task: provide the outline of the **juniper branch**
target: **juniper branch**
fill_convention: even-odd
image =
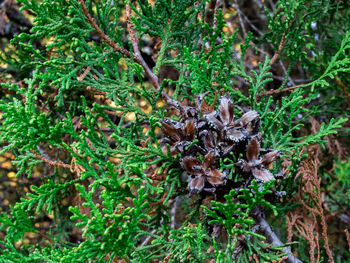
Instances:
[[[264,92],[263,92],[258,96],[261,97],[262,97],[270,95],[276,95],[280,93],[291,91],[295,90],[296,89],[305,86],[303,85],[297,85],[295,86],[284,88],[280,90],[271,90]]]
[[[127,26],[129,31],[134,53],[133,59],[142,66],[144,70],[146,75],[149,79],[152,84],[156,89],[158,91],[160,88],[157,76],[153,74],[153,73],[147,64],[142,57],[140,51],[138,47],[138,40],[135,34],[131,21],[131,9],[129,4],[127,4],[126,7],[127,22]],[[102,31],[96,23],[95,19],[91,17],[83,0],[78,1],[81,5],[83,13],[87,20],[90,25],[95,29],[101,40],[107,44],[116,51],[122,54],[124,57],[131,58],[131,53],[126,49],[121,47],[116,43],[112,40]]]
[[[109,36],[104,33],[99,27],[96,23],[95,19],[91,17],[91,16],[88,11],[83,0],[78,1],[81,5],[83,13],[87,20],[90,25],[95,29],[101,40],[107,44],[116,51],[120,53],[124,56],[130,58],[131,56],[130,52],[127,50],[121,47],[116,43],[112,40],[109,37]]]
[[[139,49],[138,44],[138,39],[135,33],[133,25],[131,19],[131,9],[130,4],[126,4],[126,14],[127,26],[130,36],[134,52],[134,58],[136,62],[140,64],[143,68],[145,72],[145,73],[154,87],[155,87],[158,92],[160,88],[158,77],[152,72],[152,71],[144,60]]]
[[[290,23],[289,23],[287,28],[285,32],[283,34],[281,38],[281,40],[278,49],[273,56],[270,61],[269,65],[271,66],[276,62],[280,55],[285,45],[286,36],[289,32],[294,20],[295,19],[291,19]]]
[[[126,7],[127,25],[129,32],[134,52],[133,60],[142,66],[144,70],[146,75],[158,93],[160,90],[160,86],[158,78],[152,71],[144,60],[138,47],[138,40],[135,33],[131,20],[131,8],[129,4],[127,4]],[[124,56],[130,58],[131,56],[129,51],[121,47],[116,43],[109,38],[99,27],[96,23],[95,19],[89,14],[84,2],[81,0],[78,2],[82,5],[82,10],[90,25],[95,29],[102,41],[108,44],[112,48],[116,51],[121,53]],[[172,101],[172,100],[163,90],[160,95],[168,102]]]
[[[280,246],[284,245],[274,232],[271,227],[263,217],[262,213],[258,208],[253,214],[253,216],[257,225],[259,225],[260,229],[260,230],[267,238],[271,244],[276,246]],[[288,253],[288,257],[286,260],[287,263],[303,263],[299,259],[294,256],[290,249],[290,248],[285,247],[284,246],[283,251]]]

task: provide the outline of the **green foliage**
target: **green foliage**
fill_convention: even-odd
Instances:
[[[156,239],[152,241],[152,244],[141,247],[137,249],[135,253],[141,261],[139,262],[148,262],[152,260],[156,260],[160,258],[167,258],[168,262],[177,262],[181,261],[194,262],[202,262],[211,257],[205,252],[208,248],[208,243],[209,237],[206,232],[205,227],[201,224],[196,225],[192,225],[188,226],[183,225],[181,228],[175,230],[171,230],[169,234],[169,240],[164,239],[164,237],[153,234],[150,235]],[[149,252],[155,248],[155,252],[151,253]],[[148,234],[146,233],[140,233],[143,234]]]
[[[203,206],[209,224],[216,224],[224,226],[228,235],[228,243],[224,259],[220,252],[218,256],[218,262],[225,261],[229,262],[233,256],[233,252],[238,240],[239,236],[243,235],[247,244],[249,249],[245,253],[241,255],[242,262],[247,262],[243,260],[246,256],[248,258],[260,250],[260,246],[250,242],[253,240],[259,243],[255,238],[266,238],[251,230],[254,222],[250,215],[253,210],[259,206],[264,206],[272,209],[277,216],[276,207],[264,199],[264,195],[272,193],[270,189],[273,185],[275,181],[266,182],[262,188],[254,179],[251,184],[248,188],[242,189],[240,190],[240,194],[237,194],[235,190],[231,190],[229,194],[225,196],[226,203],[211,201],[211,206]]]
[[[238,258],[236,260],[238,263],[249,262],[252,257],[252,254],[256,258],[257,258],[259,262],[273,262],[274,260],[278,261],[283,259],[282,258],[288,253],[282,251],[282,247],[269,245],[255,237],[254,237],[246,244],[247,248],[244,252],[239,254]]]
[[[4,237],[0,244],[0,262],[190,262],[251,262],[256,256],[259,262],[277,262],[288,254],[281,246],[272,246],[258,229],[254,214],[258,210],[269,215],[266,219],[273,223],[277,215],[283,216],[294,209],[289,200],[301,187],[295,180],[299,165],[310,145],[330,143],[328,135],[349,137],[349,129],[344,129],[350,112],[349,107],[345,107],[350,68],[350,27],[348,5],[345,1],[317,0],[278,0],[273,7],[266,3],[261,28],[247,22],[247,17],[232,18],[238,13],[221,0],[215,8],[215,1],[147,0],[127,1],[86,1],[87,16],[79,0],[18,0],[25,14],[33,17],[31,31],[19,33],[8,41],[0,59],[6,67],[2,74],[0,109],[0,154],[9,153],[15,155],[12,165],[16,166],[16,180],[26,185],[27,193],[21,193],[9,210],[0,214],[0,230]],[[194,106],[196,95],[206,93],[205,104],[217,108],[216,93],[230,96],[234,102],[236,119],[249,110],[255,110],[260,114],[262,137],[261,151],[279,150],[283,158],[272,169],[275,174],[284,168],[290,171],[285,180],[276,179],[267,183],[249,179],[244,186],[237,187],[238,178],[231,178],[236,171],[236,157],[218,160],[219,171],[229,170],[227,186],[217,188],[218,195],[207,192],[188,197],[187,176],[180,164],[181,154],[172,155],[169,146],[164,147],[160,121],[166,117],[178,120],[177,111],[166,105],[167,96],[188,106]],[[334,174],[322,176],[332,212],[347,211],[350,203],[349,162],[338,162]],[[134,26],[142,56],[148,61],[142,64],[131,42],[135,41],[129,26]],[[20,243],[29,232],[41,236],[40,243],[24,245]],[[147,67],[162,81],[158,91],[145,71]],[[321,123],[318,131],[310,130],[309,116]],[[40,227],[40,220],[49,216],[54,218],[47,229]],[[287,226],[272,225],[281,232],[281,240],[286,240]],[[350,260],[344,248],[336,247],[342,261]],[[131,5],[132,17],[125,19],[125,7]],[[238,1],[239,15],[243,11],[243,2],[250,5],[252,1]],[[309,259],[303,248],[296,253],[302,259]],[[213,229],[218,226],[225,229],[217,237]],[[234,24],[238,18],[248,27],[243,29],[240,23]],[[323,165],[328,169],[335,158]],[[246,145],[241,144],[241,152],[246,152]],[[281,161],[289,162],[286,168]]]
[[[135,234],[140,231],[140,226],[147,224],[141,220],[150,218],[145,214],[145,210],[148,206],[147,197],[147,193],[142,187],[138,191],[138,196],[133,199],[134,208],[129,207],[124,209],[121,205],[114,207],[114,200],[109,198],[107,191],[103,191],[100,196],[105,199],[102,203],[105,208],[101,208],[94,203],[92,197],[94,192],[87,193],[82,185],[77,184],[76,186],[82,198],[87,201],[81,205],[89,209],[91,218],[89,219],[86,214],[82,214],[77,207],[71,207],[72,217],[70,219],[79,221],[78,225],[82,228],[83,236],[86,240],[75,250],[75,254],[71,254],[63,258],[65,262],[75,261],[76,262],[84,262],[89,259],[96,259],[100,262],[109,252],[112,259],[117,256],[124,257],[135,247],[133,239]]]
[[[225,195],[226,203],[222,203],[214,201],[212,201],[213,206],[210,208],[204,206],[203,208],[207,211],[207,217],[213,219],[210,219],[209,224],[217,223],[221,225],[225,226],[226,229],[230,237],[234,235],[241,234],[251,234],[245,230],[255,222],[247,217],[249,217],[249,205],[245,204],[238,203],[234,203],[232,199],[237,193],[232,189],[229,195]],[[234,227],[236,224],[241,225],[243,229],[239,229],[238,227]]]
[[[349,161],[345,162],[339,162],[339,160],[334,171],[334,176],[335,174],[336,179],[333,183],[328,186],[328,191],[330,191],[330,198],[331,198],[330,202],[333,203],[332,209],[336,210],[340,209],[342,210],[348,206],[350,199],[350,194],[348,190],[350,186],[350,163]],[[330,179],[331,181],[330,175],[327,175],[329,181]]]

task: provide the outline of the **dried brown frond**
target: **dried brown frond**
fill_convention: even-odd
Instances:
[[[293,227],[295,227],[296,223],[296,221],[303,217],[300,214],[296,213],[288,212],[288,215],[286,215],[287,225],[288,223],[287,232],[288,230],[287,243],[288,243],[292,242],[293,234]]]
[[[317,259],[315,262],[315,250],[318,246],[319,248],[318,238],[319,236],[317,230],[316,232],[317,225],[317,221],[316,217],[313,213],[311,217],[305,217],[301,218],[304,220],[297,219],[295,226],[300,235],[305,238],[308,242],[310,247],[309,252],[310,263],[318,262],[320,256],[318,252]]]
[[[320,162],[319,158],[321,157],[322,153],[319,145],[314,145],[309,147],[308,151],[309,153],[308,157],[302,162],[298,170],[297,177],[301,177],[299,191],[296,197],[296,201],[302,203],[302,212],[303,220],[298,219],[295,227],[300,234],[309,242],[310,248],[310,262],[315,262],[314,249],[319,250],[318,239],[318,230],[320,227],[321,234],[324,241],[324,247],[330,262],[334,262],[332,254],[329,245],[327,233],[327,225],[324,213],[323,202],[324,204],[323,194],[321,190],[321,177],[319,177],[317,172]],[[317,262],[320,254],[318,251]],[[314,125],[313,129],[315,129]]]

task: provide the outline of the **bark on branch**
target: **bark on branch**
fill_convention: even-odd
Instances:
[[[266,237],[269,243],[275,246],[279,246],[284,245],[274,232],[271,227],[263,217],[261,212],[259,211],[255,213],[254,213],[253,217],[254,217],[256,223],[260,228],[260,230]],[[288,257],[285,261],[285,262],[290,263],[302,263],[302,261],[295,257],[291,251],[289,247],[285,247],[284,246],[283,251],[288,253]]]

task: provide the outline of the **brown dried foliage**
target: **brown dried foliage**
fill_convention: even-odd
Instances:
[[[293,236],[293,229],[297,230],[300,235],[308,241],[310,250],[309,253],[310,262],[319,262],[320,258],[320,250],[319,237],[322,237],[323,241],[323,246],[330,262],[334,262],[333,256],[329,244],[327,232],[327,223],[325,215],[324,194],[321,189],[321,178],[318,174],[318,168],[321,163],[320,160],[325,158],[321,150],[320,144],[308,146],[308,155],[306,159],[301,162],[296,178],[296,179],[300,178],[300,185],[298,193],[294,196],[293,201],[302,205],[293,211],[288,213],[286,217],[288,225],[288,236],[287,241],[291,243]],[[338,158],[344,158],[346,154],[338,141],[332,139],[332,136],[328,136],[324,138],[327,140],[326,147],[329,153],[333,156],[338,156]],[[321,124],[310,116],[311,130],[314,134],[319,131]]]

